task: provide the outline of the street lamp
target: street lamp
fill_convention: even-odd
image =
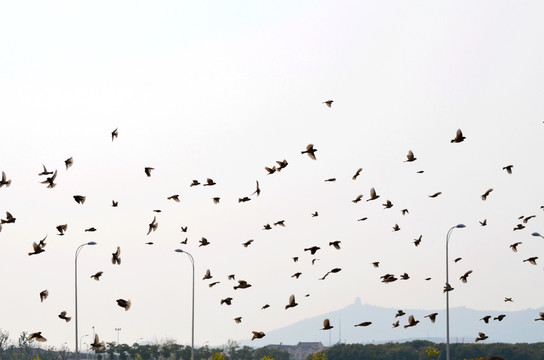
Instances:
[[[446,350],[446,360],[450,360],[449,343],[449,290],[447,290],[446,293]],[[463,224],[458,224],[458,225],[451,227],[447,233],[446,240],[446,286],[449,287],[449,276],[448,263],[449,265],[448,256],[448,250],[449,238],[453,229],[458,228],[463,228],[466,226]]]
[[[82,346],[81,346],[83,338],[90,336],[88,334],[84,334],[86,335],[82,335],[80,338],[79,343],[79,348],[82,348]]]
[[[537,232],[533,232],[532,235],[533,236],[537,237],[541,237],[544,238],[544,236]]]
[[[117,331],[117,345],[119,345],[119,332],[123,329],[119,328],[115,328],[115,331]]]
[[[192,266],[192,271],[193,269],[192,276],[192,332],[191,337],[192,335],[191,346],[191,360],[194,360],[194,312],[195,284],[195,273],[194,260],[191,254],[181,249],[176,249],[175,252],[184,253],[188,255],[190,259]]]
[[[77,360],[79,359],[78,338],[78,305],[77,298],[78,300],[77,281],[78,280],[77,273],[77,262],[78,256],[82,248],[86,245],[96,245],[97,243],[92,241],[81,245],[76,249],[75,256],[75,359]]]

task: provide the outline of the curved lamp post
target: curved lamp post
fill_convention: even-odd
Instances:
[[[194,292],[195,286],[195,273],[194,260],[191,254],[181,249],[176,249],[175,252],[184,253],[188,255],[190,259],[192,266],[192,319],[192,332],[191,337],[192,335],[191,344],[191,360],[194,360],[194,302],[195,290]]]
[[[77,360],[79,359],[78,336],[78,303],[77,298],[78,300],[77,281],[78,280],[77,273],[77,262],[78,256],[82,248],[87,245],[96,245],[97,243],[92,241],[81,245],[76,249],[75,256],[75,359]]]
[[[450,360],[449,344],[449,291],[446,291],[446,360]],[[448,250],[449,238],[453,229],[458,228],[463,228],[466,226],[462,224],[457,225],[452,227],[448,230],[446,237],[446,286],[449,285],[449,276],[448,263],[449,265],[448,256]]]
[[[544,236],[537,232],[533,232],[532,235],[532,236],[544,238]]]

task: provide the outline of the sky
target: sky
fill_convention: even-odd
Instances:
[[[0,4],[0,122],[0,168],[13,183],[0,188],[0,218],[10,211],[17,222],[4,224],[0,233],[0,272],[2,276],[0,326],[15,341],[21,332],[41,331],[47,342],[40,346],[75,347],[74,320],[67,323],[57,317],[61,310],[74,317],[75,252],[79,245],[92,241],[98,245],[83,247],[78,259],[78,322],[83,350],[95,331],[105,341],[153,343],[171,339],[188,346],[191,340],[192,267],[188,257],[174,249],[187,250],[195,259],[195,346],[220,345],[249,338],[254,330],[266,332],[352,304],[358,296],[363,303],[394,308],[445,309],[445,240],[448,230],[459,223],[467,226],[452,232],[449,245],[450,306],[503,311],[543,307],[544,293],[534,290],[543,279],[544,239],[530,234],[544,231],[544,199],[542,162],[544,127],[542,49],[544,6],[541,2],[472,1],[375,1],[181,2],[23,1]],[[407,272],[411,279],[384,284],[379,276]],[[55,188],[47,188],[42,166],[57,173]],[[31,256],[32,244],[47,236],[44,253]],[[230,274],[253,285],[249,288],[234,290]],[[266,169],[285,159],[289,166],[268,176]],[[122,265],[111,265],[111,255],[120,246]],[[117,305],[116,299],[130,299],[133,305],[127,312]],[[217,185],[189,187],[193,179],[204,183],[208,177]],[[315,341],[326,341],[327,336],[316,323]],[[317,160],[300,153],[313,143]],[[459,128],[467,139],[460,143],[450,143]],[[285,310],[290,294],[294,294],[299,306]],[[58,236],[56,225],[69,224],[65,236]],[[146,235],[154,216],[159,224],[157,230]],[[86,195],[85,204],[75,203],[73,195]],[[38,294],[47,288],[49,296],[42,304]],[[371,187],[381,197],[368,202]],[[538,255],[537,266],[522,260]],[[472,269],[466,285],[458,278]],[[233,297],[232,306],[219,304],[226,297]],[[418,160],[405,163],[410,149]],[[333,267],[342,270],[318,280]],[[73,156],[73,166],[66,170],[64,161]],[[484,202],[480,197],[487,189],[494,189]],[[315,256],[303,249],[320,246]],[[103,270],[100,282],[89,276]],[[254,341],[256,347],[266,345],[266,338]],[[516,254],[508,246],[521,241]],[[214,278],[201,280],[208,268]],[[363,169],[356,181],[351,178],[359,167]],[[340,251],[328,244],[339,239]],[[166,198],[178,193],[180,203]],[[199,247],[202,236],[211,244]],[[258,181],[262,193],[253,196]],[[512,175],[502,168],[513,164]],[[118,137],[112,141],[112,130],[118,129]],[[154,167],[149,178],[144,167]],[[285,227],[271,225],[284,219]],[[330,109],[322,102],[333,99]],[[394,207],[383,209],[388,199]],[[362,193],[362,202],[351,202]],[[536,215],[524,224],[521,218]],[[526,228],[513,231],[520,222]]]

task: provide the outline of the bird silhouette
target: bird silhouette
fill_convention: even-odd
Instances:
[[[261,191],[259,186],[259,182],[257,180],[256,183],[256,189],[251,195],[257,194],[255,195],[259,196]]]
[[[119,246],[118,246],[116,250],[116,252],[112,253],[112,258],[111,260],[113,265],[114,264],[120,265],[121,263],[121,257],[120,259],[121,250]]]
[[[435,324],[436,316],[439,314],[435,312],[436,313],[433,313],[429,314],[423,317],[428,318],[429,318],[433,324],[434,322]]]
[[[381,196],[377,195],[375,190],[373,186],[370,190],[370,198],[365,201],[369,201],[374,200],[380,197]]]
[[[494,320],[502,321],[506,315],[505,314],[501,314],[496,317],[494,317]]]
[[[220,300],[220,304],[222,305],[224,304],[229,305],[233,304],[232,303],[233,298],[232,297],[228,297],[224,299],[222,299]]]
[[[149,177],[151,176],[151,171],[155,169],[151,167],[145,167],[144,170],[145,174]]]
[[[361,200],[363,196],[361,193],[360,195],[359,195],[353,200],[351,201],[354,203],[358,203],[360,200],[361,202]]]
[[[206,246],[210,244],[210,243],[206,238],[202,237],[200,241],[199,239],[199,247],[204,246]]]
[[[33,243],[33,252],[29,252],[28,254],[29,256],[39,254],[45,251],[38,243],[34,242]]]
[[[204,276],[202,280],[211,279],[213,276],[212,277],[211,273],[209,269],[207,269]]]
[[[128,311],[130,309],[131,305],[131,300],[117,299],[116,301],[118,305],[119,306],[125,309],[125,311]]]
[[[49,294],[48,290],[44,290],[42,291],[41,291],[39,295],[40,297],[40,302],[43,302],[49,295]]]
[[[46,180],[45,180],[40,183],[44,184],[48,184],[47,187],[48,188],[53,188],[57,185],[54,182],[57,176],[57,170],[55,170],[55,171],[51,177],[47,177]]]
[[[517,245],[518,247],[521,243],[522,245],[522,242],[517,242],[515,243],[510,245],[510,249],[511,248],[513,252],[517,252]]]
[[[474,271],[470,270],[468,271],[463,275],[459,278],[463,283],[467,283],[468,279],[468,276]]]
[[[313,255],[321,248],[317,246],[313,246],[309,248],[305,248],[304,251],[310,251],[311,255]]]
[[[319,216],[318,212],[316,211],[310,215],[312,215],[312,217],[316,217]]]
[[[9,187],[11,184],[11,180],[8,180],[4,171],[2,171],[2,179],[0,179],[0,189],[3,186]]]
[[[217,184],[211,179],[211,178],[207,178],[206,183],[202,186],[212,186]]]
[[[210,287],[210,288],[220,283],[219,281],[214,281],[216,282],[213,282],[207,285]]]
[[[439,192],[437,192],[431,195],[428,196],[431,198],[435,198],[443,193]]]
[[[362,322],[354,325],[356,327],[366,327],[372,324],[372,322],[368,321],[364,321],[366,322]]]
[[[288,163],[285,159],[282,161],[276,161],[277,165],[278,163],[277,171],[279,172],[286,167],[287,167]]]
[[[485,316],[479,320],[483,320],[486,324],[490,322],[488,321],[490,320],[492,316],[488,315]]]
[[[154,216],[153,220],[149,225],[147,235],[148,235],[153,231],[154,233],[158,227],[158,223],[156,219],[156,216]]]
[[[289,297],[289,301],[285,308],[286,309],[294,307],[298,305],[296,302],[294,294]]]
[[[360,176],[361,173],[363,169],[361,168],[359,168],[352,177],[352,180],[356,180],[358,176]]]
[[[275,166],[271,167],[273,168],[265,167],[265,170],[269,173],[266,175],[269,175],[275,173],[277,169],[276,168]]]
[[[310,158],[314,160],[316,160],[315,151],[316,153],[317,149],[314,149],[314,145],[312,144],[308,144],[305,151],[301,151],[301,154],[303,154],[307,153]]]
[[[215,204],[219,204],[220,200],[220,197],[213,197],[212,199],[214,203]]]
[[[118,201],[112,200],[112,207],[118,207]]]
[[[323,328],[320,330],[329,330],[333,328],[335,326],[331,326],[330,323],[329,319],[324,319],[323,324]]]
[[[332,106],[333,100],[328,100],[326,101],[325,101],[322,103],[327,105],[327,107],[331,108]]]
[[[190,187],[196,186],[201,184],[200,183],[198,180],[197,180],[192,180],[191,185],[190,183]]]
[[[114,139],[118,137],[118,128],[117,128],[111,132],[112,141],[113,143]]]
[[[538,257],[531,257],[522,261],[524,262],[528,262],[533,265],[536,265],[536,259],[537,261]]]
[[[244,247],[247,247],[255,240],[251,239],[247,241],[242,244]]]
[[[44,170],[37,175],[41,176],[54,174],[53,173],[52,171],[48,171],[46,167],[42,163],[43,169]],[[2,181],[0,181],[0,186],[1,188]],[[2,180],[4,180],[3,178]]]
[[[34,340],[38,341],[39,342],[44,342],[46,341],[46,337],[45,339],[41,334],[41,330],[40,332],[35,332],[30,334],[26,340],[30,342]]]
[[[102,342],[100,342],[98,334],[95,334],[94,339],[94,341],[90,344],[91,348],[91,350],[100,351],[104,350],[105,348],[105,344],[102,340]]]
[[[253,335],[251,340],[254,341],[252,340],[263,338],[265,335],[265,333],[261,331],[260,332],[256,331],[252,331],[252,333]]]
[[[419,320],[415,320],[414,316],[412,315],[410,315],[408,319],[408,324],[403,326],[405,327],[404,328],[412,327],[417,325],[419,322]]]
[[[482,220],[484,221],[479,221],[480,225],[482,226],[486,226],[487,224],[487,219]]]
[[[395,313],[395,318],[400,317],[398,316],[402,316],[406,314],[403,310],[398,310],[396,314]]]
[[[413,243],[414,241],[414,244],[416,247],[419,246],[422,240],[422,235],[420,235],[419,238],[415,239],[414,239]]]
[[[539,318],[534,319],[534,321],[544,321],[544,312],[540,312],[539,314]]]
[[[512,174],[512,171],[513,165],[509,165],[502,168],[502,169],[507,171],[508,174]]]
[[[392,207],[393,205],[391,201],[389,200],[387,200],[386,203],[382,204],[384,207],[384,209],[387,209]]]
[[[62,225],[58,225],[56,228],[58,231],[60,236],[64,235],[67,230],[68,225],[66,224]]]
[[[488,336],[484,333],[480,332],[479,331],[478,336],[475,340],[475,342],[477,342],[482,341],[488,339]]]
[[[448,283],[446,283],[444,287],[443,293],[444,293],[454,290],[453,286],[452,288],[451,285]]]
[[[485,193],[481,195],[481,198],[484,202],[487,198],[487,195],[488,197],[493,190],[491,187],[490,189],[488,189]]]
[[[99,281],[101,276],[103,275],[103,271],[99,271],[94,274],[90,276],[93,279],[97,281]]]
[[[172,195],[168,197],[167,196],[167,200],[174,200],[176,202],[180,202],[179,195],[177,194],[173,195]]]
[[[406,162],[412,162],[416,160],[417,159],[414,155],[412,151],[413,150],[409,150],[408,154],[407,155],[407,160],[403,161]]]
[[[263,310],[268,308],[271,306],[268,304],[266,304],[262,306],[261,310]]]
[[[247,283],[247,281],[243,280],[238,280],[238,285],[237,285],[233,287],[235,290],[238,289],[244,289],[248,288],[252,286],[251,284]]]
[[[463,136],[461,129],[458,129],[456,133],[456,134],[455,138],[451,140],[451,143],[459,143],[465,140],[465,136]]]
[[[240,324],[238,323],[242,323],[241,322],[242,317],[238,317],[234,318],[235,323]]]
[[[73,157],[71,157],[65,160],[66,171],[67,170],[73,165]]]
[[[71,319],[71,317],[66,316],[67,312],[65,311],[63,311],[57,316],[61,319],[65,320],[65,322],[69,322]]]
[[[296,278],[297,280],[302,273],[301,272],[298,272],[294,273],[292,276],[291,274],[291,278]]]
[[[337,241],[329,242],[329,246],[333,246],[335,249],[339,250],[341,249],[340,245],[341,241],[339,240],[335,240]]]

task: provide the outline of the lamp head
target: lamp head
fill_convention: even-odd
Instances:
[[[538,232],[534,232],[533,231],[532,236],[541,237],[541,236]]]
[[[175,252],[182,253],[186,252],[185,251],[181,249],[175,249]]]
[[[97,243],[93,241],[89,242],[85,245],[96,245]]]
[[[459,224],[455,227],[458,228],[464,228],[467,227],[463,224]]]

